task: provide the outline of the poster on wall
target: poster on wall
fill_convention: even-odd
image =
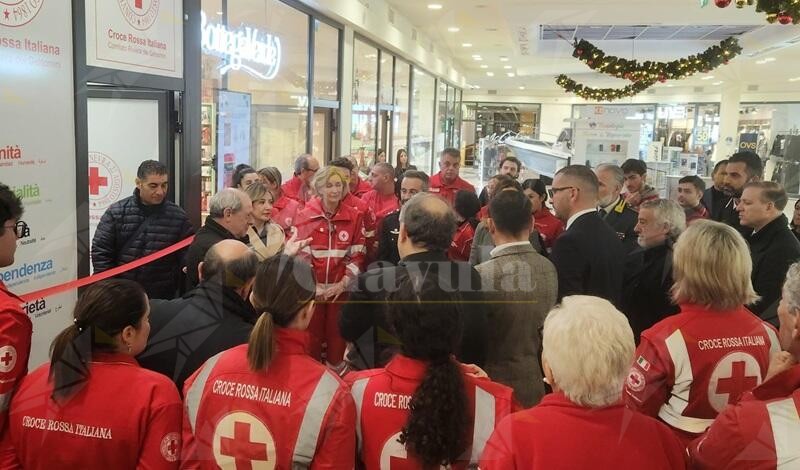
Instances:
[[[0,81],[0,108],[6,118],[0,128],[0,182],[9,186],[22,200],[25,211],[22,218],[30,227],[30,234],[18,240],[14,264],[0,269],[0,279],[12,292],[21,295],[74,280],[77,275],[77,248],[75,182],[72,25],[71,2],[56,0],[3,0],[0,4]],[[32,300],[24,306],[33,323],[33,339],[29,367],[36,367],[47,360],[50,342],[70,322],[75,300],[75,291]]]
[[[574,149],[574,162],[580,164],[587,163],[593,167],[603,163],[610,163],[619,165],[629,158],[639,158],[639,145],[641,134],[641,124],[639,120],[627,119],[619,115],[605,113],[594,117],[577,121],[575,126]]]
[[[141,162],[148,159],[159,160],[158,100],[119,99],[111,98],[89,98],[87,103],[88,141],[89,196],[90,230],[89,241],[93,239],[98,224],[102,216],[111,204],[132,195],[135,188],[136,173]],[[118,129],[126,129],[123,133],[117,132]]]
[[[112,69],[177,78],[183,78],[183,9],[181,0],[85,0],[87,65]]]
[[[230,186],[235,167],[239,164],[250,164],[251,94],[219,90],[217,98],[218,107],[217,120],[217,180],[218,190]]]

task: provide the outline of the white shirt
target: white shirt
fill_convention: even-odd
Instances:
[[[577,218],[585,214],[590,213],[596,213],[598,209],[592,208],[588,209],[586,209],[578,212],[572,215],[568,220],[565,229],[567,231]]]
[[[530,246],[530,241],[516,241],[518,242],[513,242],[502,244],[496,247],[490,251],[490,256],[493,257],[500,251],[508,247],[528,245]]]

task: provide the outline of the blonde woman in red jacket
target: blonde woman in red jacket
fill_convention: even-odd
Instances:
[[[337,167],[326,167],[316,173],[313,183],[317,196],[310,200],[299,214],[294,228],[298,239],[311,239],[310,244],[298,254],[306,257],[313,266],[317,280],[315,313],[309,328],[312,337],[310,348],[312,357],[322,359],[323,344],[326,352],[325,358],[329,366],[336,368],[342,367],[346,344],[339,334],[338,319],[342,302],[345,298],[347,286],[363,271],[365,256],[365,240],[362,215],[357,209],[341,202],[348,189],[349,174]]]

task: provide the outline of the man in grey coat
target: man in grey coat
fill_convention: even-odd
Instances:
[[[516,191],[503,191],[494,196],[489,205],[489,217],[485,222],[496,247],[490,253],[491,259],[475,267],[480,274],[485,298],[489,304],[488,322],[490,327],[486,353],[485,370],[493,380],[512,387],[520,404],[525,407],[531,407],[538,403],[544,394],[543,373],[540,362],[541,337],[539,332],[547,313],[555,304],[558,292],[556,271],[553,264],[535,251],[528,239],[531,221],[531,203],[523,193]]]

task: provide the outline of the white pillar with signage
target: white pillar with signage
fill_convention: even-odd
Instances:
[[[714,162],[724,159],[738,151],[739,140],[738,135],[738,130],[739,112],[741,96],[741,90],[740,85],[725,83],[723,87],[720,105],[720,134],[719,141],[712,158]]]

